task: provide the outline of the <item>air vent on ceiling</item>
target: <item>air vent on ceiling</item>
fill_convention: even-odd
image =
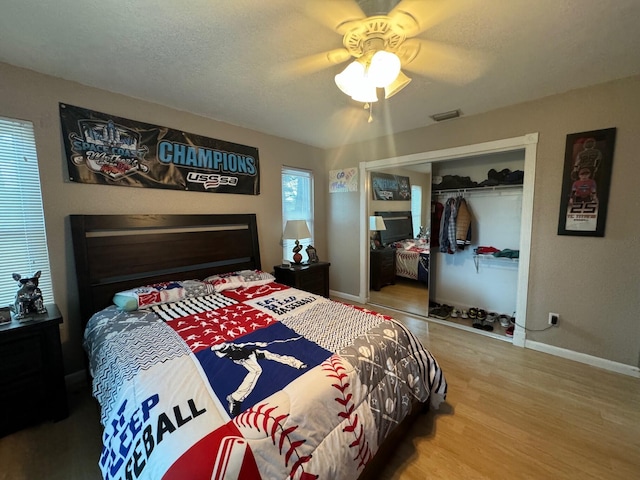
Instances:
[[[461,111],[458,109],[450,111],[436,114],[435,114],[430,117],[435,121],[438,122],[451,119],[456,118],[461,116]]]

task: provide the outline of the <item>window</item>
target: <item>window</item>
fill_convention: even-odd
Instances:
[[[313,191],[314,185],[313,172],[307,170],[297,169],[289,167],[282,167],[282,216],[283,220],[282,229],[283,233],[287,220],[305,220],[311,234],[311,238],[303,239],[298,239],[304,248],[309,245],[313,245],[314,231],[313,200]],[[293,255],[293,249],[295,245],[295,239],[283,239],[283,259],[292,261]]]
[[[12,277],[13,272],[27,278],[40,270],[41,275],[39,284],[45,303],[54,302],[45,230],[37,157],[33,129],[33,125],[29,122],[0,117],[0,305],[5,306],[13,303],[19,285]]]
[[[412,224],[414,239],[419,235],[420,230],[422,214],[422,186],[411,185],[411,202]]]

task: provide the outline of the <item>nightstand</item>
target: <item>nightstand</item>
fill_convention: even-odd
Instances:
[[[395,283],[396,271],[396,252],[394,248],[386,248],[382,249],[370,250],[370,288],[378,292],[384,285]]]
[[[44,420],[60,420],[68,416],[68,408],[59,327],[63,320],[56,304],[46,304],[47,312],[43,314],[32,314],[29,321],[19,322],[14,319],[9,323],[0,326],[0,412],[0,437]]]
[[[289,267],[280,265],[274,266],[276,282],[329,298],[329,269],[330,263],[326,262],[318,262],[307,264],[293,264]]]

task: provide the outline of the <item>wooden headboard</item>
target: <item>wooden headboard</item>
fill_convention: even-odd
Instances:
[[[261,269],[256,214],[221,214],[217,215],[71,215],[70,218],[83,329],[92,314],[110,305],[115,293],[142,285],[173,280],[202,279],[212,274],[245,269]]]
[[[412,219],[411,211],[376,211],[374,215],[383,217],[386,228],[386,230],[380,231],[380,238],[383,245],[387,245],[394,242],[414,238]]]

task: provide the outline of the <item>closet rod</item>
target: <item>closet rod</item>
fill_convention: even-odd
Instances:
[[[464,196],[476,194],[492,195],[495,194],[512,193],[514,194],[521,193],[523,185],[520,184],[516,185],[505,185],[485,187],[475,187],[455,189],[435,190],[432,191],[432,196],[443,196],[460,195]]]

